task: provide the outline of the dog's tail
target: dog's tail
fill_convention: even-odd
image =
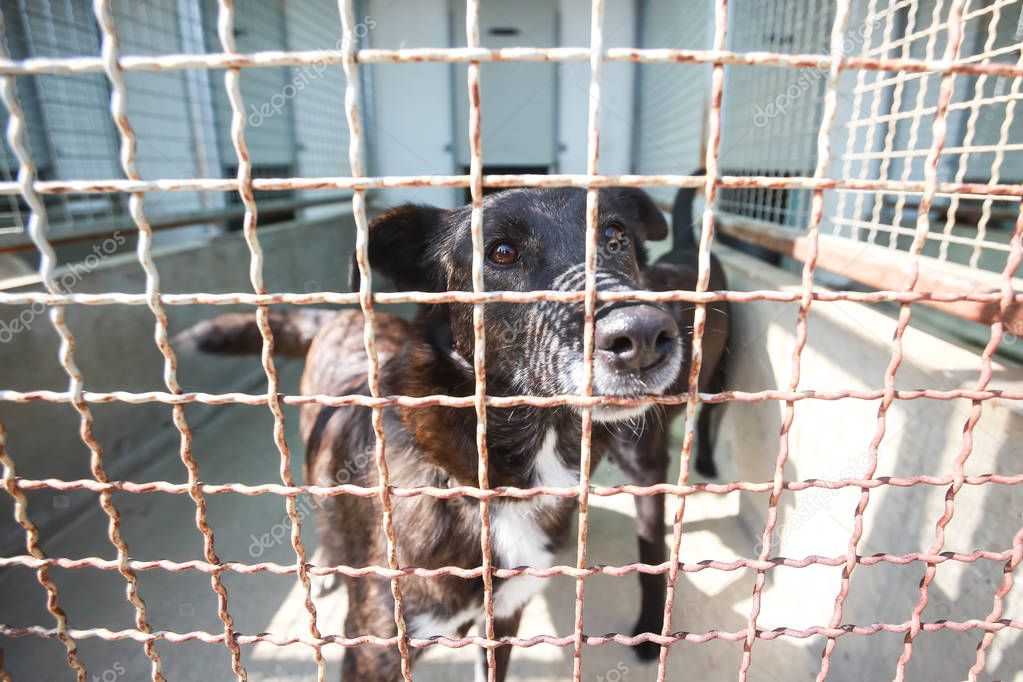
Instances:
[[[244,355],[262,353],[263,339],[257,324],[256,312],[223,313],[212,319],[202,321],[177,335],[174,339],[174,346],[186,351],[198,351],[214,354]],[[273,337],[275,354],[287,356],[304,357],[315,335],[321,327],[342,312],[338,310],[301,308],[292,310],[272,310],[269,315],[269,324]]]

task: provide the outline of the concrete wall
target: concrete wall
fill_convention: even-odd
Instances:
[[[809,320],[809,339],[803,355],[801,390],[879,389],[891,355],[895,319],[870,306],[848,303],[813,303]],[[867,463],[868,446],[875,432],[879,401],[850,400],[797,402],[785,480],[837,479],[863,476]],[[965,401],[896,401],[887,414],[887,428],[879,450],[877,476],[950,475],[963,445],[962,430],[972,405]],[[751,391],[789,386],[797,304],[758,302],[732,305],[735,333],[730,356],[729,388]],[[782,493],[773,557],[845,556],[860,489],[813,489]],[[934,542],[936,521],[942,515],[947,486],[881,487],[871,491],[859,554],[928,552]],[[770,481],[773,477],[784,405],[774,402],[728,404],[721,423],[716,450],[723,480]],[[1016,485],[965,485],[955,498],[955,515],[946,529],[944,551],[1009,550],[1023,520],[1023,489]],[[783,625],[800,628],[829,623],[842,568],[809,567],[770,570],[759,625],[766,629]],[[917,562],[856,567],[842,618],[845,623],[903,622],[911,619],[925,565]],[[993,593],[1002,580],[1004,562],[980,560],[975,563],[946,562],[938,566],[923,621],[984,619],[992,608]],[[971,389],[977,382],[980,364],[978,355],[910,327],[904,335],[904,360],[897,373],[897,388]],[[1023,469],[1023,405],[1002,400],[984,402],[983,415],[974,432],[973,449],[965,467],[966,475],[1017,474]],[[919,634],[906,679],[965,679],[981,635],[943,632]],[[869,637],[849,635],[839,639],[830,680],[853,680],[889,678],[902,648],[902,635],[882,634]],[[730,251],[725,258],[730,288],[741,290],[798,288],[797,278]],[[1006,631],[996,636],[984,679],[1013,679],[1023,667],[1020,632]],[[730,547],[736,556],[757,557],[768,500],[767,494],[741,493],[738,514],[748,530],[747,545]],[[784,645],[804,654],[785,657],[785,668],[766,670],[779,679],[809,679],[818,667],[822,641],[817,638],[803,641],[787,639]],[[1023,369],[994,363],[991,387],[1017,391],[1023,388]],[[1023,590],[1013,591],[1005,611],[1017,617],[1023,607]],[[734,609],[747,615],[753,572],[748,572],[743,600]],[[757,649],[783,646],[766,640]],[[761,665],[776,665],[768,655]]]
[[[163,361],[153,341],[154,319],[146,306],[70,306],[66,320],[76,339],[75,357],[88,391],[134,391],[165,390],[162,375]],[[309,225],[288,223],[258,231],[265,254],[264,274],[268,291],[346,290],[348,259],[354,244],[352,218],[348,212]],[[90,478],[88,450],[77,437],[78,415],[68,404],[0,403],[0,422],[8,429],[8,449],[22,477]],[[171,407],[161,404],[132,405],[117,403],[93,406],[96,436],[105,449],[106,467],[111,478],[133,478],[152,457],[178,458],[177,433],[171,422]],[[154,253],[163,292],[251,292],[248,274],[249,253],[240,234],[234,233],[203,242],[161,248]],[[3,307],[0,319],[8,325],[17,317],[27,329],[3,338],[0,387],[24,391],[40,389],[67,390],[67,379],[57,361],[58,339],[46,316],[27,308]],[[224,392],[242,390],[265,391],[265,381],[257,357],[231,358],[184,354],[179,359],[178,381],[186,391]],[[68,276],[66,289],[78,293],[123,292],[138,293],[144,290],[144,277],[130,246],[112,251],[91,270],[81,269],[78,276],[62,271],[57,277]],[[55,517],[67,518],[67,506],[95,504],[94,494],[70,493],[64,497],[48,491],[29,495],[34,519],[42,528]],[[168,306],[171,335],[226,310],[252,307]],[[219,408],[194,405],[186,408],[186,416],[193,427],[206,423]],[[23,537],[9,524],[3,523],[0,543],[6,549],[23,546]],[[0,497],[0,517],[9,519],[9,496]],[[39,290],[38,284],[12,290]]]

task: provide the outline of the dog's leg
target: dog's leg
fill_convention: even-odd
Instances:
[[[496,640],[505,637],[513,637],[517,634],[521,618],[522,609],[507,619],[495,619],[494,626]],[[506,678],[511,654],[513,647],[508,644],[495,649],[496,664],[495,669],[495,682],[504,682]],[[487,657],[485,649],[480,648],[478,654],[475,675],[475,682],[487,682]]]
[[[630,481],[638,485],[648,486],[665,482],[667,478],[668,458],[666,425],[670,423],[670,418],[665,416],[663,421],[652,417],[645,425],[637,444],[621,443],[614,448],[613,457]],[[662,563],[667,559],[665,540],[665,499],[663,494],[635,497],[639,558],[641,563],[655,565]],[[660,633],[662,627],[666,582],[664,574],[652,575],[640,573],[641,609],[633,634],[648,632]],[[657,659],[660,647],[656,643],[647,642],[633,648],[637,656],[645,660]]]
[[[319,551],[319,564],[325,566],[336,566],[345,564],[347,558],[343,544],[345,535],[331,530],[342,527],[346,520],[342,501],[337,497],[319,498],[323,501],[314,507],[318,533],[321,545]],[[320,577],[314,580],[317,597],[324,597],[339,588],[343,582],[343,577],[339,572]],[[320,485],[332,485],[335,481],[328,479],[320,483]]]
[[[710,403],[701,405],[697,423],[696,457],[695,468],[698,473],[707,478],[717,478],[718,472],[714,457],[714,444],[712,440],[712,417],[722,403]]]
[[[388,581],[365,578],[348,579],[349,608],[345,623],[345,636],[351,638],[371,634],[383,637],[393,637],[396,633],[394,618],[394,604]],[[400,655],[396,647],[364,646],[346,648],[343,659],[341,682],[398,682],[402,679]],[[409,654],[414,658],[419,651],[412,649]],[[412,614],[406,613],[406,620]]]
[[[697,420],[696,458],[695,467],[696,471],[707,478],[717,478],[718,472],[714,457],[714,446],[712,420],[714,416],[720,417],[720,408],[725,403],[707,403],[700,406],[700,413]],[[712,393],[718,393],[724,390],[724,372],[723,361],[719,361],[706,385],[701,386],[701,391]]]

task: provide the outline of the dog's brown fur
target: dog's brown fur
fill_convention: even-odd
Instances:
[[[390,483],[397,487],[476,485],[475,417],[473,411],[438,408],[384,409]],[[443,501],[429,496],[393,499],[392,523],[398,531],[398,563],[402,566],[474,568],[481,565],[478,502],[465,496]],[[309,404],[301,413],[301,432],[307,444],[306,477],[312,483],[324,485],[348,482],[371,486],[379,482],[373,452],[351,452],[352,430],[365,431],[369,428],[366,408],[335,408]],[[304,395],[366,393],[367,358],[363,344],[363,317],[360,311],[342,311],[318,333],[309,350],[301,387]],[[327,564],[387,566],[387,544],[380,525],[381,507],[378,499],[342,495],[328,498],[317,509],[319,528],[335,530],[321,534]],[[385,393],[418,396],[435,394],[446,390],[431,380],[433,355],[415,342],[411,324],[396,316],[377,313],[376,345],[384,375]],[[440,621],[478,606],[483,587],[481,579],[467,580],[455,577],[422,578],[413,576],[401,579],[401,589],[410,630],[414,630],[414,615],[426,613]],[[396,633],[389,580],[377,578],[348,579],[350,611],[345,623],[345,636],[374,635],[388,638]],[[362,647],[346,657],[345,680],[399,680],[398,662],[392,648]],[[538,522],[556,542],[568,531],[573,504],[559,500],[536,509]],[[518,617],[496,622],[498,636],[515,635]],[[494,485],[529,485],[525,477],[504,474]],[[475,618],[466,618],[455,634],[464,635]],[[411,451],[413,440],[421,457],[400,456]],[[451,633],[411,632],[416,637]],[[367,434],[358,441],[372,441],[372,434]],[[507,650],[500,657],[507,663]]]

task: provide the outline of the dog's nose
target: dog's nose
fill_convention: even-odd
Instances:
[[[595,330],[595,347],[617,369],[641,371],[654,367],[666,358],[673,350],[679,333],[677,325],[671,316],[659,308],[649,305],[635,305],[614,309],[597,320]]]

